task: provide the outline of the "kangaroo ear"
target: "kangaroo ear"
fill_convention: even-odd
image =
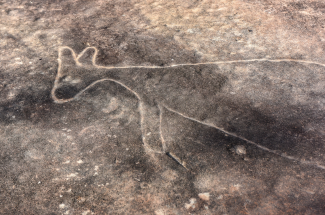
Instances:
[[[80,64],[87,66],[92,66],[96,64],[95,62],[97,55],[97,49],[94,47],[88,47],[82,51],[78,56],[77,61],[78,59],[78,63],[82,63]]]
[[[77,61],[76,63],[76,56],[74,51],[69,47],[60,47],[59,50],[59,59],[61,63],[62,66],[69,65],[76,65]]]

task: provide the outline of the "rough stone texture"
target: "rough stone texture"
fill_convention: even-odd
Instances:
[[[325,79],[324,30],[325,4],[320,0],[226,0],[214,1],[116,0],[112,1],[68,0],[1,0],[0,5],[0,214],[252,214],[325,214],[325,164],[324,129]],[[88,89],[75,100],[61,104],[54,102],[51,93],[59,66],[57,59],[60,46],[68,46],[78,54],[91,45],[99,50],[96,63],[105,67],[158,66],[162,68],[115,69],[114,74],[100,71],[93,66],[76,72],[81,84],[69,76],[62,77],[56,95],[60,98],[72,98],[92,81],[107,77],[114,78],[129,86],[132,91],[114,82],[101,82]],[[147,138],[148,145],[162,152],[171,152],[175,160],[164,153],[151,153],[147,151],[141,128],[154,128],[156,124],[157,104],[161,105],[161,130],[166,149],[159,148],[160,142],[151,143],[151,136]],[[244,61],[252,59],[290,59],[294,61],[271,62],[267,61]],[[221,64],[188,65],[217,61]],[[146,116],[145,121],[141,121],[144,114],[151,111],[156,114]],[[246,153],[237,153],[239,145]],[[167,67],[175,64],[186,64],[178,67]],[[226,65],[223,61],[235,61]],[[143,102],[143,109],[138,107]]]

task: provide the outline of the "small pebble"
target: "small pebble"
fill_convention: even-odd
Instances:
[[[210,199],[210,194],[208,193],[199,193],[198,195],[200,199],[204,200],[205,201],[209,201]]]
[[[236,147],[235,145],[235,153],[239,155],[245,155],[246,154],[246,150],[245,146],[241,145],[237,145]]]

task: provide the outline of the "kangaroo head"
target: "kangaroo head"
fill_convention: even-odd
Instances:
[[[91,83],[92,80],[91,75],[96,68],[95,60],[97,56],[97,49],[94,47],[89,47],[85,49],[78,55],[69,47],[60,47],[58,54],[58,69],[53,88],[52,87],[51,95],[53,99],[56,103],[62,103],[70,101],[75,98],[76,95]]]

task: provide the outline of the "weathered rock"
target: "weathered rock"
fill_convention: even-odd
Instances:
[[[325,100],[324,14],[325,5],[321,0],[253,1],[226,0],[218,1],[179,1],[145,0],[83,1],[65,0],[51,1],[3,0],[0,5],[0,214],[259,214],[320,214],[324,212],[325,190],[324,106]],[[77,55],[86,49],[83,56],[73,58],[73,51]]]

